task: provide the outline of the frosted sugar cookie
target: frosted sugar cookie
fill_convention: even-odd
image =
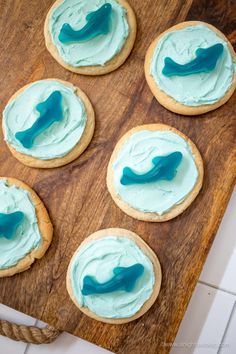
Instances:
[[[51,168],[64,165],[72,161],[81,155],[91,141],[94,132],[95,122],[94,112],[91,104],[88,98],[80,89],[65,81],[54,79],[47,79],[34,82],[24,87],[14,94],[3,111],[3,119],[2,123],[3,127],[4,138],[13,155],[20,161],[26,165],[33,167],[46,168]]]
[[[45,253],[51,243],[53,232],[53,228],[45,206],[35,192],[28,186],[24,183],[16,179],[7,177],[0,177],[0,251],[1,255],[0,260],[0,277],[10,276],[28,269],[35,260],[41,258]]]
[[[108,166],[107,177],[107,183],[108,189],[115,203],[127,214],[137,219],[146,221],[157,222],[165,221],[173,218],[180,214],[191,204],[198,194],[201,188],[203,180],[203,164],[201,156],[197,148],[189,138],[176,129],[167,125],[159,124],[149,124],[134,128],[125,134],[117,144],[113,152]]]
[[[233,47],[224,35],[217,29],[211,25],[200,21],[190,21],[178,24],[172,27],[157,37],[150,46],[146,54],[145,67],[145,71],[146,79],[151,90],[158,101],[166,108],[176,113],[187,115],[195,115],[202,114],[215,109],[227,102],[234,92],[236,85],[236,56]]]
[[[159,293],[161,284],[161,269],[160,264],[156,255],[142,239],[136,234],[130,231],[123,229],[116,228],[100,230],[91,235],[82,242],[72,258],[67,273],[67,289],[71,298],[77,307],[88,316],[100,321],[115,324],[120,324],[132,321],[143,315],[154,303]]]
[[[44,31],[46,44],[48,50],[58,63],[67,69],[76,73],[87,75],[103,75],[116,69],[124,63],[131,51],[136,37],[136,21],[134,13],[132,9],[126,0],[89,0],[58,0],[53,5],[49,11],[45,23]]]

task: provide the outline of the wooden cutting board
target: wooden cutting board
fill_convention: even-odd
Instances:
[[[226,34],[232,43],[236,44],[236,33],[235,24],[236,2],[223,0],[129,0],[137,15],[138,33],[134,49],[126,63],[117,71],[102,77],[85,77],[72,74],[58,65],[45,49],[43,33],[43,22],[53,0],[0,0],[1,15],[0,20],[1,41],[0,46],[0,101],[2,110],[10,96],[22,86],[34,80],[53,77],[68,80],[82,88],[90,97],[96,112],[96,132],[91,144],[81,158],[64,167],[52,170],[29,169],[12,157],[0,135],[0,175],[20,178],[34,188],[48,208],[54,225],[54,239],[45,257],[34,264],[30,270],[10,278],[0,280],[0,302],[42,320],[60,329],[67,331],[118,353],[152,354],[167,353],[173,341],[222,217],[234,185],[235,176],[236,94],[226,105],[215,111],[195,118],[179,116],[163,109],[154,98],[145,82],[143,68],[145,52],[156,35],[176,23],[186,20],[203,20],[215,25]],[[188,135],[197,145],[203,156],[205,167],[204,187],[196,200],[182,215],[171,221],[159,224],[154,224],[137,221],[125,215],[113,202],[107,190],[105,180],[107,165],[112,151],[118,139],[131,128],[141,124],[161,122],[172,125]],[[83,315],[72,303],[66,291],[65,280],[69,260],[81,241],[92,232],[106,227],[120,227],[129,229],[141,235],[159,256],[163,271],[163,281],[160,295],[154,306],[141,319],[125,325],[108,325],[97,322]]]

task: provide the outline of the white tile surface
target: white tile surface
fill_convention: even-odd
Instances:
[[[34,325],[36,321],[35,319],[29,316],[23,314],[8,307],[1,304],[0,305],[0,318],[6,320],[11,321],[17,323],[28,325]],[[2,336],[0,336],[0,354],[24,354],[27,345],[26,344],[22,342],[18,342],[14,341]]]
[[[200,277],[200,281],[214,286],[233,293],[236,294],[236,225],[236,188],[235,188],[223,219],[215,239]]]
[[[171,354],[215,354],[218,352],[219,346],[223,338],[236,298],[235,296],[199,283],[194,292],[181,325],[171,352]]]
[[[219,354],[235,354],[236,352],[236,301],[234,307],[234,308],[229,322],[226,330],[225,335],[223,339],[221,348],[219,352]]]
[[[107,354],[111,353],[111,352],[78,338],[72,335],[67,333],[62,333],[56,341],[48,345],[41,345],[39,346],[30,344],[27,349],[25,354],[52,354],[50,353],[57,354],[79,354],[77,353],[86,354]],[[42,322],[38,321],[37,326],[39,322],[42,326]]]

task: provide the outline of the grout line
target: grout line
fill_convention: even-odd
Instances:
[[[25,354],[29,353],[28,352],[29,347],[30,349],[30,345],[29,342],[26,346],[24,353]]]
[[[236,296],[236,293],[232,291],[224,289],[224,288],[217,287],[217,286],[200,280],[198,280],[198,283],[211,287],[217,290],[219,290],[223,292],[227,293],[231,295]]]
[[[31,344],[29,343],[27,343],[25,349],[24,354],[28,354]],[[35,321],[33,325],[33,326],[37,326],[37,324],[38,320],[35,318],[34,317]]]
[[[218,349],[217,354],[220,354],[224,348],[223,349],[222,344],[226,344],[228,343],[224,343],[225,338],[233,316],[236,311],[236,301],[235,301],[229,318],[223,334],[220,345]]]

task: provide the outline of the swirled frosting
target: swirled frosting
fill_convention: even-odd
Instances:
[[[16,150],[24,154],[29,155],[38,159],[45,160],[63,157],[71,151],[80,140],[85,128],[87,119],[87,114],[83,102],[76,94],[76,89],[71,86],[67,86],[60,82],[55,80],[41,80],[33,83],[21,93],[16,96],[5,108],[3,114],[3,119],[4,137],[7,143]],[[62,100],[63,120],[56,122],[35,138],[32,148],[25,148],[15,136],[17,132],[26,130],[32,126],[39,117],[39,113],[36,109],[37,104],[46,100],[54,91],[59,91],[62,95]]]
[[[157,213],[161,215],[165,213],[175,206],[183,201],[193,189],[198,179],[198,172],[193,154],[190,146],[187,141],[174,132],[168,131],[154,131],[144,130],[132,134],[125,142],[121,148],[112,166],[113,170],[113,181],[115,190],[118,196],[130,206],[140,211]],[[182,160],[177,169],[177,173],[173,180],[163,180],[143,184],[121,185],[121,179],[124,167],[128,166],[139,175],[147,172],[153,167],[152,160],[155,156],[165,156],[176,151],[182,152]]]
[[[35,208],[30,196],[29,192],[14,185],[9,186],[5,180],[0,180],[0,213],[10,213],[20,211],[24,213],[24,218],[21,224],[17,228],[14,237],[10,239],[0,238],[0,269],[4,269],[9,268],[15,265],[28,254],[33,250],[37,248],[41,245],[42,239],[38,226]]]
[[[123,47],[129,34],[129,27],[126,14],[126,9],[120,5],[116,0],[96,0],[91,1],[83,0],[64,0],[52,11],[49,23],[49,29],[53,43],[56,47],[61,58],[68,64],[75,67],[99,65],[104,65],[119,53]],[[98,10],[104,3],[110,3],[112,6],[111,24],[109,33],[105,35],[100,35],[88,41],[79,43],[65,44],[61,42],[58,37],[63,24],[68,23],[75,30],[81,29],[86,23],[86,16],[91,12]]]
[[[137,313],[145,302],[149,299],[152,294],[155,281],[154,271],[152,262],[134,242],[128,238],[110,235],[106,237],[88,242],[80,248],[74,257],[70,269],[70,277],[73,293],[81,307],[86,307],[98,316],[106,318],[125,318],[130,317]],[[82,295],[83,281],[84,277],[88,275],[95,277],[98,282],[103,283],[110,279],[114,276],[113,271],[114,267],[128,267],[138,262],[143,265],[145,269],[141,277],[137,279],[134,289],[130,292],[120,290],[110,293],[92,295],[86,296]]]
[[[235,64],[228,47],[227,43],[212,30],[208,27],[204,25],[186,27],[175,31],[169,32],[162,36],[158,42],[154,51],[150,67],[150,72],[160,89],[180,103],[189,106],[196,106],[213,104],[220,100],[224,96],[231,86],[235,70]],[[162,71],[164,66],[164,59],[168,57],[180,64],[185,64],[196,58],[196,49],[209,47],[217,43],[221,43],[224,47],[223,53],[216,65],[215,69],[207,73],[193,74],[186,76],[174,76],[168,77],[163,75]]]

